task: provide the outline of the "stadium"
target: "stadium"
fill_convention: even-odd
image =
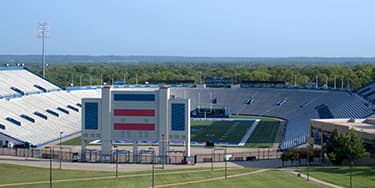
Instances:
[[[100,146],[102,142],[100,138],[84,140],[81,134],[84,126],[82,122],[83,109],[85,100],[96,100],[102,96],[103,86],[92,86],[63,88],[45,79],[23,67],[5,67],[0,69],[1,89],[1,103],[0,136],[1,154],[5,155],[38,158],[48,158],[52,160],[68,161],[103,162],[113,162],[120,164],[136,165],[153,164],[161,165],[164,170],[164,165],[190,164],[207,166],[211,164],[211,168],[221,162],[229,162],[233,165],[243,161],[279,159],[283,151],[296,147],[302,147],[307,144],[310,136],[315,136],[315,144],[321,145],[319,134],[311,129],[311,119],[327,119],[334,122],[344,124],[349,121],[360,121],[373,122],[374,112],[374,100],[375,96],[374,83],[368,84],[354,92],[349,90],[337,89],[300,88],[287,86],[282,82],[252,82],[246,81],[239,85],[232,85],[228,79],[218,78],[209,79],[208,84],[195,85],[191,83],[177,84],[112,85],[110,89],[116,92],[143,91],[155,91],[161,88],[168,88],[171,100],[189,99],[191,112],[185,117],[191,117],[190,142],[192,146],[191,153],[185,151],[186,142],[176,139],[171,135],[169,139],[157,137],[145,137],[141,140],[132,140],[127,133],[121,134],[111,141],[108,152],[112,153],[104,160]],[[87,144],[88,148],[84,152],[80,147]],[[135,143],[140,145],[131,150]],[[367,139],[367,144],[371,145],[371,140]],[[94,167],[88,166],[84,169],[89,169]],[[143,132],[138,134],[149,135]],[[156,109],[154,113],[159,114]],[[150,122],[145,119],[141,121]],[[159,145],[159,149],[154,147]]]
[[[374,114],[373,101],[375,96],[374,89],[374,84],[369,84],[355,92],[347,90],[282,87],[258,87],[247,83],[245,87],[241,85],[233,85],[229,88],[223,87],[222,83],[229,83],[225,80],[216,79],[216,88],[214,82],[210,80],[210,85],[203,88],[190,85],[169,85],[171,95],[177,98],[187,98],[191,99],[192,118],[227,118],[231,116],[248,116],[273,117],[286,121],[281,131],[282,135],[276,147],[282,149],[293,147],[306,143],[306,138],[309,134],[309,123],[310,119],[344,118],[361,119],[369,117]],[[42,147],[59,140],[61,135],[64,139],[79,135],[81,127],[81,98],[100,97],[101,86],[62,88],[21,67],[13,68],[1,68],[1,103],[1,138],[0,142],[3,147],[13,146],[22,147]],[[116,85],[112,88],[152,88],[161,87],[157,85],[141,85],[137,86],[129,85]],[[195,141],[206,141],[204,138]],[[228,142],[232,141],[223,139]]]

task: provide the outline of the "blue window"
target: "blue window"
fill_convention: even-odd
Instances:
[[[6,130],[4,129],[6,129],[5,125],[1,124],[0,125],[0,129]]]
[[[48,92],[46,91],[48,90],[39,85],[36,84],[32,85],[36,88],[37,88],[42,91],[44,92]]]
[[[172,131],[184,131],[185,129],[185,104],[172,104],[172,110],[171,108],[172,114]]]
[[[70,114],[68,113],[70,112],[65,109],[61,107],[57,107],[58,110],[67,114]]]
[[[46,120],[49,118],[45,115],[39,112],[35,111],[34,114],[35,115]]]
[[[86,104],[85,102],[85,129],[98,129],[98,103],[91,102],[87,102]]]
[[[151,94],[114,94],[114,100],[117,101],[155,101],[155,95]]]
[[[8,117],[5,119],[19,126],[21,126],[21,122],[18,121],[10,117]]]
[[[67,107],[77,112],[79,112],[79,109],[78,109],[71,105],[67,105]]]
[[[25,95],[25,92],[17,88],[12,86],[11,89],[16,92],[22,95]]]
[[[31,117],[25,114],[21,114],[21,117],[33,123],[36,121]]]
[[[56,112],[49,109],[47,109],[46,112],[48,112],[48,113],[53,115],[57,117],[59,117],[59,114]]]

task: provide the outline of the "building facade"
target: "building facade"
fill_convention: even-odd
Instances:
[[[136,88],[116,89],[109,86],[103,86],[101,98],[86,98],[82,99],[82,134],[81,138],[82,148],[82,154],[86,154],[86,140],[101,140],[101,157],[103,161],[111,160],[113,140],[121,140],[132,141],[134,154],[138,154],[138,143],[141,141],[150,141],[159,143],[159,156],[166,156],[168,155],[170,141],[184,142],[185,146],[185,156],[190,157],[190,99],[176,98],[170,95],[170,89],[166,87],[156,88]],[[163,157],[159,160],[167,160]]]

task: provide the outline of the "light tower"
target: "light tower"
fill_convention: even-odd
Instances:
[[[42,40],[42,60],[43,78],[45,78],[45,74],[46,70],[45,65],[46,67],[45,60],[45,54],[44,45],[45,47],[44,43],[46,42],[44,42],[47,37],[48,29],[48,23],[46,22],[41,22],[43,23],[39,23],[38,28],[38,38],[41,38]]]

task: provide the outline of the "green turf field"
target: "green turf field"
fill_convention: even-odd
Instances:
[[[192,129],[191,134],[191,141],[210,141],[231,142],[240,142],[243,137],[251,126],[253,122],[247,122],[225,121],[212,121],[205,120],[201,121],[191,121],[191,125]]]
[[[155,170],[155,186],[179,183],[184,183],[191,182],[187,184],[166,186],[169,187],[186,187],[223,188],[234,187],[238,188],[257,187],[263,188],[274,187],[282,188],[293,187],[302,187],[306,188],[323,187],[312,182],[308,182],[289,173],[277,171],[268,171],[257,174],[246,174],[259,169],[241,168],[228,168],[228,179],[223,179],[224,175],[224,170],[221,166],[212,171],[208,168],[202,168],[178,170]],[[74,187],[85,188],[116,188],[129,187],[134,188],[151,187],[151,171],[119,173],[119,178],[115,178],[113,172],[94,172],[84,171],[62,170],[54,169],[53,174],[53,187],[58,188],[70,188]],[[39,168],[5,164],[0,164],[0,170],[8,173],[0,173],[0,187],[34,188],[45,188],[49,187],[49,168]],[[16,183],[31,183],[35,183],[26,185],[5,186],[5,184]],[[233,175],[241,175],[236,177],[230,177]],[[60,183],[55,181],[60,179]],[[83,178],[92,178],[90,179],[81,179]]]
[[[219,121],[211,121],[204,120],[200,121],[191,121],[191,141],[207,141],[234,142],[239,142],[243,137],[252,124],[252,122],[241,122]],[[278,129],[280,125],[280,121],[277,119],[268,117],[248,116],[234,116],[231,118],[238,119],[260,119],[261,121],[247,142],[245,147],[250,147],[254,148],[261,147],[271,148],[274,144]],[[62,143],[64,145],[81,145],[80,141],[81,137],[77,137],[70,140],[68,140]],[[228,130],[232,125],[233,127],[231,130]],[[226,137],[222,135],[227,134]],[[236,126],[233,125],[235,122]]]
[[[275,142],[276,136],[280,125],[280,121],[275,119],[271,119],[267,118],[260,121],[260,122],[247,142],[245,146],[254,148],[259,147],[266,147],[271,148]]]

